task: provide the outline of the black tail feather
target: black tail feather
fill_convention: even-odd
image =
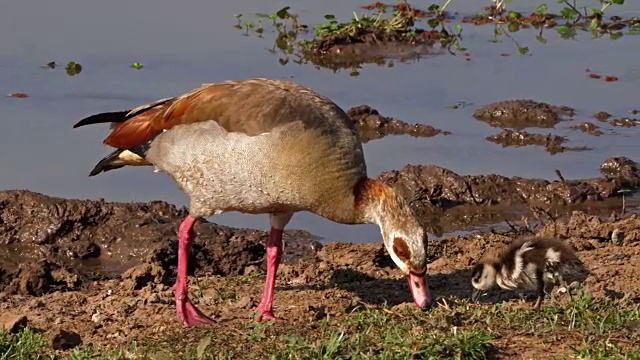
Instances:
[[[107,112],[94,115],[88,117],[81,120],[72,127],[75,128],[82,126],[93,124],[106,123],[112,122],[119,123],[123,123],[128,119],[127,115],[131,110],[127,110],[125,111],[111,112]]]
[[[99,161],[92,170],[89,175],[91,177],[96,175],[102,172],[105,172],[123,167],[125,165],[119,164],[113,164],[114,160],[117,160],[119,155],[125,150],[117,149]]]

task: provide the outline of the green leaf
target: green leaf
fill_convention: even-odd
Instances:
[[[437,4],[434,4],[430,5],[427,9],[428,11],[432,11],[434,12],[436,11],[441,7]]]
[[[69,62],[68,62],[65,68],[67,75],[72,76],[79,74],[82,70],[82,68],[81,64],[71,61]]]
[[[545,4],[541,4],[536,7],[535,12],[539,14],[545,14],[547,12],[548,8],[549,7]]]
[[[561,25],[556,27],[556,30],[561,33],[565,33],[569,31],[570,29],[571,28],[567,25]]]
[[[547,42],[546,38],[545,38],[541,35],[537,35],[536,38],[536,40],[543,44],[546,44]]]
[[[513,22],[509,22],[508,27],[509,32],[516,32],[520,30],[520,24],[516,21],[511,21]]]
[[[199,343],[197,347],[196,356],[197,354],[197,359],[202,359],[204,356],[204,352],[211,342],[212,339],[211,336],[207,336],[203,338],[202,338]]]
[[[610,39],[612,40],[616,40],[622,37],[623,35],[623,33],[621,32],[612,32],[614,33],[610,33]]]
[[[132,68],[138,70],[142,69],[144,66],[144,65],[138,62],[136,62],[129,66]]]
[[[508,18],[511,19],[517,19],[522,17],[522,16],[519,12],[513,11],[509,11],[508,14]]]
[[[436,28],[440,23],[441,22],[437,19],[432,18],[427,21],[428,25],[432,28]]]
[[[462,31],[462,25],[460,24],[456,24],[454,27],[454,29],[455,33],[460,34]]]
[[[618,5],[622,5],[624,4],[624,0],[611,0],[612,3]]]
[[[560,12],[560,14],[563,18],[568,20],[572,20],[575,18],[576,14],[575,10],[572,9],[568,7],[564,7]]]
[[[335,19],[335,15],[331,14],[328,14],[324,15],[324,18],[330,21],[334,21]]]
[[[291,8],[288,6],[285,7],[277,11],[276,14],[280,19],[284,19],[289,15],[288,10]]]

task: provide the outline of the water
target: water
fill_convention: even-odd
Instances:
[[[164,0],[89,2],[78,0],[43,2],[27,0],[5,4],[0,15],[0,93],[26,92],[31,96],[25,99],[0,97],[0,189],[28,189],[55,196],[123,201],[165,200],[182,206],[187,200],[168,176],[154,174],[150,168],[121,169],[89,179],[88,172],[110,150],[100,144],[108,130],[107,125],[74,129],[70,127],[78,120],[93,113],[128,109],[159,98],[177,95],[207,82],[256,77],[292,79],[333,99],[344,108],[367,103],[384,114],[410,122],[423,122],[454,133],[433,138],[389,137],[367,143],[364,150],[371,176],[409,164],[437,164],[461,174],[499,173],[503,175],[555,179],[554,169],[560,169],[566,178],[597,177],[599,164],[610,156],[638,157],[640,128],[602,128],[616,134],[594,137],[568,128],[572,124],[589,119],[594,112],[604,110],[616,116],[630,116],[629,111],[639,107],[637,93],[640,77],[640,36],[627,36],[615,41],[604,39],[592,40],[584,33],[575,40],[560,40],[555,30],[546,30],[547,44],[537,43],[534,32],[523,30],[512,36],[531,51],[531,56],[518,56],[515,44],[503,35],[501,43],[492,43],[492,24],[480,27],[464,25],[464,45],[470,50],[472,61],[465,61],[463,56],[433,55],[393,68],[365,65],[357,78],[349,76],[349,71],[338,72],[293,64],[281,66],[275,57],[265,50],[273,45],[273,34],[267,33],[264,39],[242,36],[234,27],[236,13],[272,12],[288,4],[304,24],[321,22],[323,14],[332,13],[342,19],[367,1],[239,1],[217,2],[197,0],[182,3]],[[577,108],[576,122],[560,123],[553,132],[570,137],[569,146],[589,145],[594,151],[564,153],[551,156],[540,147],[505,149],[483,139],[500,131],[470,117],[475,109],[487,103],[514,98],[527,98]],[[380,241],[379,231],[374,225],[350,226],[336,224],[310,214],[296,214],[290,225],[330,239],[359,242]],[[268,217],[233,214],[223,214],[210,220],[226,225],[267,229]],[[82,74],[69,78],[62,69],[46,70],[39,66],[54,60],[60,63],[75,61],[83,64]],[[452,1],[449,10],[471,15],[489,1]],[[587,78],[586,68],[601,74],[618,76],[620,80],[612,83]],[[627,2],[621,15],[640,16],[639,2]],[[461,100],[474,104],[454,111],[446,107]],[[146,65],[139,72],[128,67],[135,61]],[[531,5],[512,5],[515,10],[531,9]],[[425,8],[429,2],[412,2]]]

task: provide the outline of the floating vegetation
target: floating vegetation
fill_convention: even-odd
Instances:
[[[533,5],[530,13],[508,10],[507,6],[512,0],[497,0],[474,15],[458,19],[446,10],[453,0],[446,0],[442,5],[433,3],[425,8],[417,7],[404,0],[393,4],[377,2],[362,6],[364,13],[355,12],[347,17],[339,14],[325,14],[323,21],[312,26],[301,24],[297,14],[292,13],[289,5],[271,14],[254,14],[254,19],[250,20],[243,14],[234,15],[238,22],[234,25],[245,36],[255,35],[262,38],[268,29],[277,35],[274,44],[268,51],[278,56],[280,64],[285,65],[291,62],[302,64],[311,63],[319,68],[328,68],[334,70],[349,69],[351,76],[357,76],[363,64],[371,63],[383,66],[394,67],[396,61],[404,62],[432,54],[447,52],[453,55],[463,55],[463,60],[470,61],[470,55],[462,43],[463,26],[494,24],[492,42],[501,42],[503,37],[514,43],[518,55],[530,55],[530,49],[513,38],[511,34],[524,29],[538,30],[534,38],[545,45],[544,30],[555,29],[562,39],[573,39],[580,32],[589,32],[594,39],[607,35],[609,39],[615,40],[625,35],[640,34],[640,17],[625,19],[618,16],[605,16],[612,7],[623,5],[625,0],[602,0],[600,7],[588,7],[577,4],[577,0],[559,0],[560,8],[557,14],[550,11],[550,7],[545,3]],[[508,52],[501,56],[512,56]]]
[[[142,63],[136,62],[129,66],[134,69],[139,70],[145,67],[144,66]]]

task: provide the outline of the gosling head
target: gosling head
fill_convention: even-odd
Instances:
[[[473,266],[472,273],[472,277],[471,281],[473,288],[472,297],[472,301],[477,301],[482,293],[483,292],[493,287],[496,283],[496,278],[497,272],[496,265],[492,262],[480,262]]]

